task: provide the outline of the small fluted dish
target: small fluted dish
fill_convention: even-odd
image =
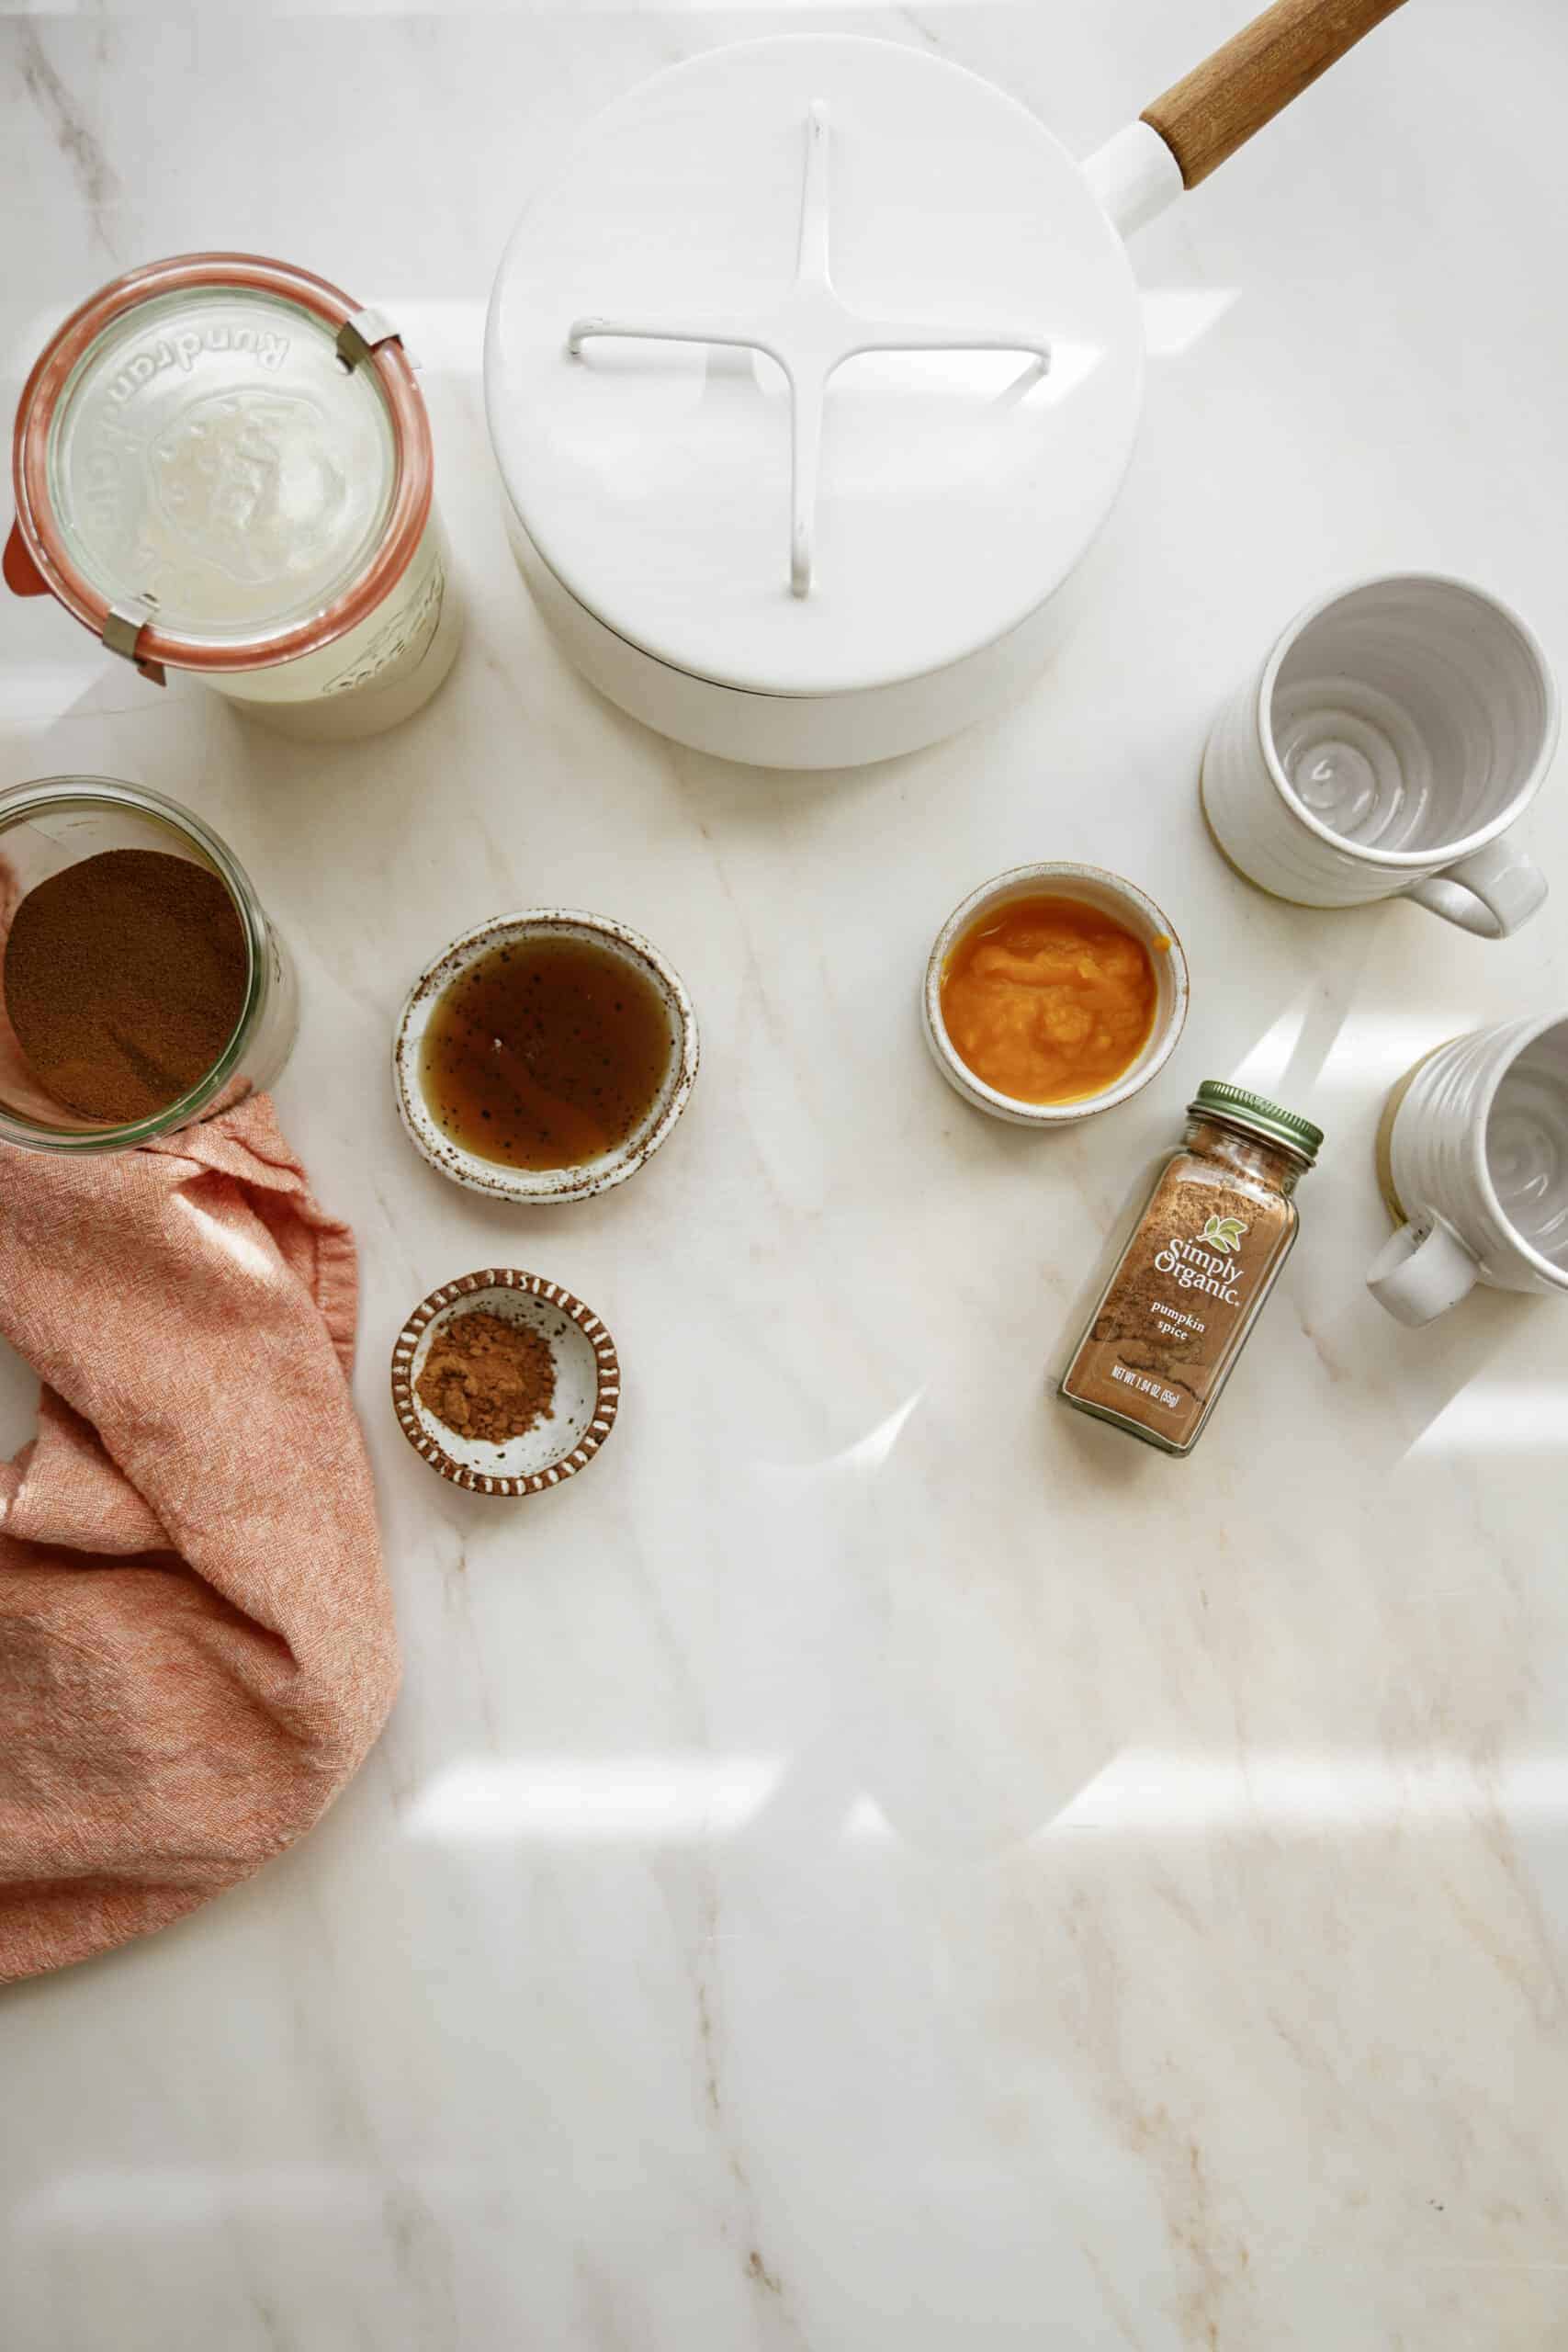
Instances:
[[[470,1493],[513,1498],[536,1495],[580,1473],[594,1459],[615,1423],[622,1382],[613,1338],[600,1318],[574,1295],[539,1275],[512,1268],[491,1268],[464,1275],[433,1292],[412,1311],[394,1344],[391,1364],[391,1398],[400,1429],[418,1454],[442,1477]],[[420,1398],[416,1389],[433,1338],[462,1315],[482,1310],[537,1330],[550,1349],[556,1377],[551,1409],[527,1430],[500,1445],[462,1435],[439,1419]]]

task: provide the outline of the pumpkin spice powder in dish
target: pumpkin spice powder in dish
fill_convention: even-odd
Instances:
[[[415,1452],[444,1480],[472,1494],[505,1498],[538,1496],[577,1475],[594,1459],[615,1423],[621,1386],[619,1361],[612,1336],[591,1308],[547,1277],[511,1268],[488,1268],[447,1283],[420,1302],[393,1345],[391,1396],[398,1423]]]
[[[477,1307],[456,1317],[434,1336],[414,1388],[417,1396],[444,1426],[460,1436],[500,1445],[526,1432],[551,1409],[556,1385],[554,1360],[548,1341],[539,1329]]]

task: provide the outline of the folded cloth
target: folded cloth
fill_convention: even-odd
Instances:
[[[353,1236],[319,1209],[264,1097],[159,1144],[115,1156],[73,1158],[0,1147],[0,1330],[43,1379],[39,1437],[0,1472],[0,1982],[61,1967],[162,1927],[254,1871],[312,1825],[364,1758],[393,1702],[399,1665],[368,1464],[349,1391],[357,1289]]]

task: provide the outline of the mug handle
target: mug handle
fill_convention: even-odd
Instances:
[[[1367,1285],[1380,1305],[1397,1321],[1410,1328],[1419,1328],[1463,1299],[1480,1277],[1479,1262],[1453,1228],[1436,1212],[1425,1208],[1417,1211],[1379,1252],[1367,1274]]]
[[[1548,884],[1542,872],[1522,850],[1512,847],[1506,837],[1494,842],[1435,876],[1411,885],[1402,894],[1477,936],[1498,939],[1511,935],[1536,913],[1547,896]]]

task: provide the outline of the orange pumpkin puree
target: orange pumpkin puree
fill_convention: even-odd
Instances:
[[[966,1066],[987,1085],[1016,1100],[1037,1103],[1066,1102],[1105,1091],[1130,1069],[1150,1034],[1158,993],[1155,971],[1145,944],[1099,907],[1066,898],[1033,895],[987,909],[960,936],[946,961],[939,992],[946,1035]]]

